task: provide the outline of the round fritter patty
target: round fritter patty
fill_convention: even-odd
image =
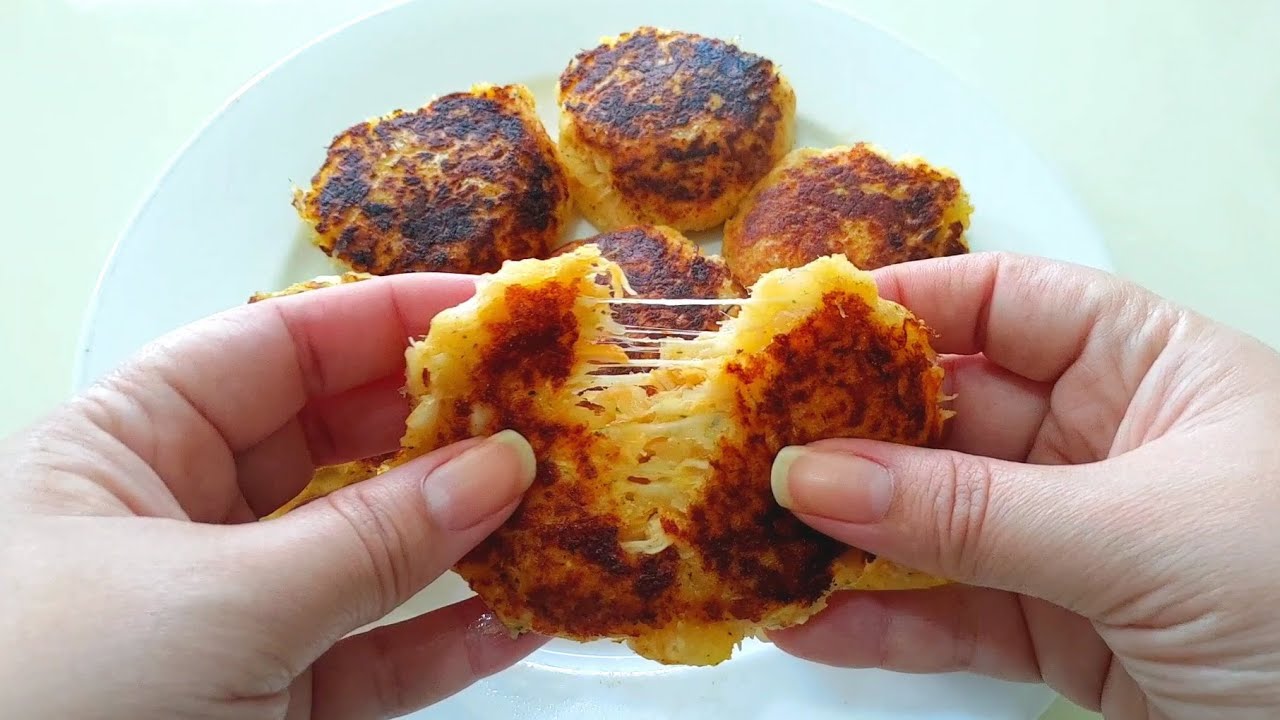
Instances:
[[[667,225],[686,232],[717,227],[731,214],[755,182],[790,149],[794,139],[795,95],[790,85],[771,61],[717,39],[644,27],[612,39],[576,56],[559,78],[560,145],[575,201],[584,216],[602,230],[640,223]]]
[[[869,270],[897,263],[969,252],[964,235],[973,208],[958,178],[947,169],[935,167],[918,158],[893,159],[869,144],[820,150],[804,148],[791,152],[753,190],[724,228],[724,255],[738,282],[748,286],[769,269],[798,267],[825,255],[843,254],[860,269]]]
[[[350,268],[378,275],[419,271],[441,271],[477,274],[496,271],[504,260],[543,256],[554,245],[566,224],[570,205],[567,180],[550,137],[536,115],[532,94],[523,85],[496,86],[480,85],[467,92],[442,96],[415,112],[396,111],[383,118],[356,125],[335,138],[309,190],[296,192],[294,203],[303,218],[314,227],[318,247]]]
[[[662,299],[742,298],[745,292],[732,278],[727,266],[721,258],[703,255],[695,244],[676,230],[661,226],[635,225],[604,233],[568,244],[557,251],[556,255],[571,252],[584,245],[595,245],[603,256],[621,268],[637,298]],[[695,331],[714,330],[727,316],[730,306],[689,305],[685,306],[621,305],[614,308],[614,319],[622,325],[659,330]]]

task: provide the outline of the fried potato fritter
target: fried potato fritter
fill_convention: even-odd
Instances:
[[[560,147],[576,204],[585,217],[602,230],[640,223],[666,225],[684,231],[710,229],[727,219],[750,189],[793,145],[795,129],[795,93],[773,62],[723,41],[693,34],[642,27],[575,56],[559,80]]]
[[[326,161],[313,179],[309,190],[295,191],[294,206],[315,231],[315,242],[323,251],[353,269],[379,275],[419,271],[442,271],[477,274],[496,271],[504,260],[542,257],[555,243],[567,222],[570,205],[567,180],[553,143],[535,112],[533,96],[523,85],[478,85],[470,91],[442,96],[415,112],[396,111],[382,118],[352,126],[332,141]]]
[[[596,245],[603,257],[620,266],[635,297],[653,299],[702,299],[743,297],[745,292],[732,278],[727,266],[721,258],[703,255],[695,244],[676,230],[664,226],[635,225],[604,233],[568,244],[557,251],[557,255],[571,252],[584,245]],[[629,305],[615,308],[614,320],[624,326],[670,330],[696,331],[713,330],[726,318],[729,307],[688,305],[682,306]]]
[[[725,258],[739,283],[750,285],[763,273],[779,268],[796,268],[822,256],[842,254],[864,271],[892,264],[969,252],[964,235],[973,208],[958,178],[947,169],[932,166],[917,157],[894,159],[869,143],[822,150],[803,148],[791,152],[753,190],[725,227],[723,245]]]
[[[925,588],[945,582],[852,549],[808,527],[774,501],[770,487],[771,464],[779,449],[828,437],[860,437],[916,445],[936,443],[948,414],[941,400],[942,373],[924,325],[901,306],[879,298],[872,278],[840,256],[819,259],[799,269],[769,272],[756,283],[739,313],[716,331],[670,340],[660,350],[666,365],[638,373],[605,377],[594,371],[602,364],[627,363],[627,355],[612,341],[621,331],[611,308],[627,287],[621,269],[590,243],[553,259],[507,263],[499,273],[481,279],[474,297],[434,317],[429,333],[407,349],[407,391],[415,402],[399,452],[383,470],[455,441],[514,428],[530,441],[539,463],[535,482],[511,518],[455,567],[509,628],[581,640],[608,638],[624,641],[640,655],[665,663],[712,665],[728,659],[741,640],[759,631],[799,624],[821,609],[833,590]],[[333,489],[335,472],[330,470],[303,496],[315,497]]]

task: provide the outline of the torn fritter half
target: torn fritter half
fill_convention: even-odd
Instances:
[[[666,225],[682,231],[704,230],[723,224],[750,189],[793,145],[795,130],[795,92],[773,62],[724,41],[688,33],[641,27],[577,55],[561,75],[558,92],[560,111],[560,147],[576,205],[588,220],[601,230],[642,223]]]
[[[799,269],[770,272],[758,281],[736,315],[714,332],[675,335],[655,341],[630,334],[614,317],[616,307],[663,302],[626,297],[624,275],[592,244],[551,259],[514,262],[480,281],[474,297],[434,317],[429,334],[407,349],[407,390],[414,402],[401,449],[381,470],[464,438],[515,429],[530,441],[539,463],[535,482],[508,521],[457,565],[456,570],[509,628],[580,640],[615,639],[658,662],[709,666],[727,660],[744,637],[803,622],[822,608],[834,589],[919,589],[944,582],[848,547],[817,532],[776,503],[770,489],[771,463],[780,448],[832,437],[857,437],[915,445],[936,443],[949,413],[942,406],[940,369],[925,326],[900,305],[878,298],[874,280],[841,257],[821,258]],[[293,504],[335,489],[332,468]],[[657,346],[658,360],[634,360],[632,351]],[[613,367],[641,368],[640,373],[602,374]],[[356,468],[351,481],[374,474]]]
[[[314,242],[326,253],[353,270],[380,275],[419,271],[438,271],[477,274],[496,271],[504,261],[544,256],[556,243],[567,222],[570,204],[567,180],[554,145],[537,115],[532,94],[523,85],[478,85],[470,91],[446,95],[413,112],[400,111],[353,126],[335,138],[309,189],[296,191],[294,203],[302,218],[315,229]]]
[[[824,255],[843,254],[860,269],[872,270],[892,264],[969,252],[964,235],[973,209],[958,177],[948,169],[935,166],[918,157],[894,158],[876,147],[862,142],[852,146],[826,149],[799,148],[786,156],[753,190],[724,228],[723,253],[738,282],[748,286],[762,274],[777,268],[796,268]]]

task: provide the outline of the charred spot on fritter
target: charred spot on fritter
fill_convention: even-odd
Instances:
[[[522,387],[537,387],[548,381],[555,387],[568,379],[577,364],[572,350],[581,329],[572,310],[578,299],[576,287],[563,284],[549,284],[532,289],[515,286],[506,289],[505,304],[509,318],[491,326],[492,340],[483,351],[484,361],[479,365],[502,377],[500,383],[497,377],[483,385],[492,393],[498,392],[502,385],[513,382]]]
[[[577,55],[561,76],[559,90],[561,105],[561,146],[580,207],[596,226],[609,229],[636,222],[666,224],[681,230],[707,229],[723,221],[753,184],[789,149],[794,137],[794,93],[773,62],[719,39],[642,27]]]
[[[969,248],[963,236],[972,210],[959,179],[951,172],[914,159],[894,160],[867,144],[821,151],[802,149],[791,153],[755,187],[725,228],[725,256],[738,281],[748,285],[764,272],[781,267],[798,267],[825,255],[843,254],[860,269],[870,270],[897,263],[967,253]]]
[[[315,228],[317,246],[352,269],[379,275],[420,271],[442,271],[478,274],[497,270],[503,261],[541,256],[556,241],[568,217],[568,184],[551,140],[535,114],[531,95],[523,86],[479,87],[470,92],[448,94],[413,112],[398,110],[385,117],[353,126],[333,140],[325,163],[312,180],[311,190],[297,193],[294,202],[303,218]]]
[[[786,604],[814,602],[832,588],[833,562],[848,548],[808,527],[774,501],[767,481],[773,456],[760,436],[748,436],[742,445],[722,444],[720,457],[713,463],[714,473],[703,494],[690,511],[691,544],[697,548],[704,564],[713,571],[724,588],[721,596],[734,599],[730,608],[735,618],[757,622]]]
[[[925,332],[917,319],[906,319],[900,327],[887,328],[874,321],[871,307],[859,296],[831,292],[823,297],[821,309],[809,316],[803,324],[774,338],[764,355],[730,363],[727,370],[743,378],[743,386],[760,388],[748,408],[754,426],[768,429],[765,445],[774,452],[790,445],[803,445],[828,437],[854,437],[920,444],[935,442],[942,427],[937,420],[938,383],[933,381],[935,361],[911,348],[912,335]],[[909,378],[911,382],[898,383],[899,378]]]
[[[773,62],[723,41],[691,34],[662,32],[652,28],[643,28],[623,35],[616,44],[600,46],[579,54],[560,79],[560,92],[567,97],[566,108],[610,134],[630,139],[669,135],[707,116],[742,130],[760,121],[761,114],[775,109],[770,107],[770,93],[779,82]],[[663,148],[659,153],[674,161],[699,160],[722,153],[718,142],[700,142],[696,139],[681,148]],[[779,119],[776,112],[761,123],[771,129]]]

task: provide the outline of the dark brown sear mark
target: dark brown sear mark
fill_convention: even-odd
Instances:
[[[675,202],[694,203],[713,201],[723,193],[725,183],[750,184],[767,172],[772,162],[770,148],[784,118],[772,97],[781,80],[773,62],[723,41],[688,33],[666,32],[647,27],[623,35],[616,44],[594,48],[578,55],[559,80],[564,110],[577,118],[583,141],[610,156],[612,182],[624,196],[664,198]],[[710,158],[716,159],[714,177],[703,169]],[[640,145],[655,150],[639,152]],[[689,129],[701,126],[700,133]]]
[[[828,151],[801,159],[796,165],[788,160],[759,186],[726,228],[725,252],[739,282],[750,283],[761,273],[780,267],[799,267],[819,257],[843,253],[858,267],[867,271],[892,264],[969,252],[962,222],[946,222],[947,214],[966,201],[959,179],[934,168],[892,161],[860,143],[843,152]]]

